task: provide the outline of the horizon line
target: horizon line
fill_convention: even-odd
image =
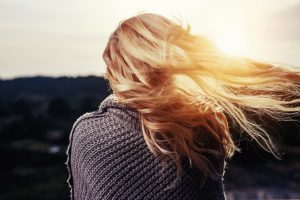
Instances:
[[[54,75],[48,74],[50,75],[45,74],[41,74],[25,75],[20,75],[9,77],[1,77],[0,75],[0,81],[8,81],[17,79],[28,78],[44,77],[47,78],[60,78],[64,77],[68,78],[72,78],[89,77],[99,77],[103,78],[103,74],[105,73],[101,73],[99,74],[85,74],[79,75],[81,74],[75,75],[70,75],[66,74],[58,75]]]

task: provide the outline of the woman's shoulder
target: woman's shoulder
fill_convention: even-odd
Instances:
[[[91,140],[94,142],[109,142],[109,140],[114,139],[128,131],[127,135],[133,134],[140,131],[139,116],[138,112],[132,109],[125,105],[118,103],[116,99],[115,95],[111,94],[105,98],[100,104],[97,110],[85,113],[78,117],[73,124],[72,127],[69,138],[69,143],[75,143],[74,147],[75,146],[81,146]]]
[[[110,135],[114,134],[114,135],[118,134],[122,130],[127,130],[128,128],[119,119],[117,120],[116,116],[106,112],[92,111],[94,112],[88,112],[84,114],[83,114],[76,119],[72,126],[72,129],[70,135],[70,142],[83,142],[80,140],[84,140],[88,141],[90,137],[91,138],[105,139]]]

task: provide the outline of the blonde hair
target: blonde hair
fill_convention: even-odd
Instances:
[[[150,150],[164,161],[168,158],[172,158],[176,162],[178,176],[182,169],[181,162],[183,157],[188,158],[191,167],[194,163],[204,174],[213,176],[218,174],[208,156],[212,155],[221,158],[230,158],[238,148],[235,144],[229,131],[229,122],[246,133],[266,150],[278,156],[277,148],[267,132],[254,119],[250,118],[250,112],[267,115],[277,120],[292,120],[291,116],[299,114],[300,91],[299,87],[300,77],[300,72],[299,68],[288,66],[282,66],[260,62],[244,57],[230,56],[223,53],[211,42],[203,36],[191,34],[189,24],[185,29],[181,23],[176,23],[163,16],[150,13],[143,13],[122,21],[117,28],[111,35],[103,54],[103,58],[107,66],[107,70],[104,75],[114,93],[118,97],[118,101],[136,109],[140,114],[143,136]]]

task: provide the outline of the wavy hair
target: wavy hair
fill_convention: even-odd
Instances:
[[[268,132],[255,120],[251,117],[250,112],[260,115],[264,114],[278,120],[294,120],[290,117],[299,114],[300,78],[300,69],[296,67],[279,65],[262,62],[245,57],[228,55],[223,53],[209,40],[202,36],[191,33],[189,23],[185,28],[181,22],[176,22],[158,14],[148,13],[142,13],[122,21],[111,35],[103,54],[103,58],[107,66],[104,78],[109,81],[110,87],[118,98],[118,102],[123,103],[137,110],[140,114],[140,120],[145,141],[151,152],[160,157],[164,162],[168,157],[175,161],[177,168],[177,176],[182,172],[182,158],[188,158],[190,166],[194,165],[206,175],[218,175],[216,168],[208,157],[212,155],[218,158],[230,158],[238,148],[229,129],[231,124],[258,142],[261,147],[279,157],[280,155]]]

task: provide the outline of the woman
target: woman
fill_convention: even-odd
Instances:
[[[300,70],[296,68],[279,66],[258,62],[247,58],[225,55],[212,43],[203,37],[190,33],[190,26],[183,26],[157,14],[143,13],[122,21],[110,37],[103,55],[107,70],[104,76],[113,92],[99,105],[99,110],[87,113],[77,119],[71,132],[67,163],[69,171],[68,183],[71,188],[71,198],[76,200],[87,199],[152,199],[201,199],[205,200],[218,199],[225,199],[223,180],[225,162],[238,149],[229,130],[231,124],[255,140],[266,150],[278,157],[279,156],[269,134],[250,116],[264,114],[278,120],[289,120],[299,112]]]

